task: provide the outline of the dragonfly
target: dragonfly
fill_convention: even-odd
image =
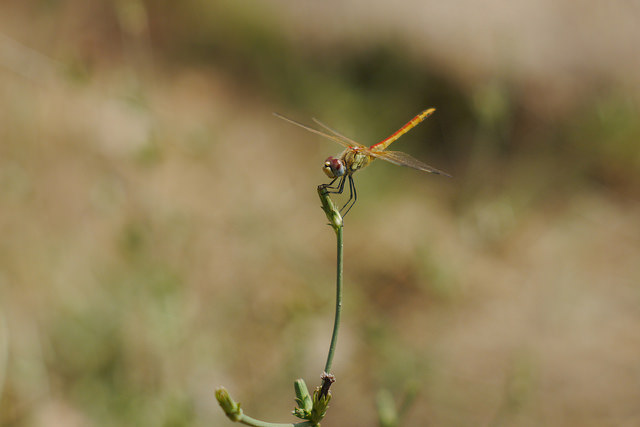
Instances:
[[[332,181],[324,185],[330,193],[342,194],[344,190],[346,181],[349,185],[349,198],[341,210],[343,218],[357,201],[357,192],[353,177],[354,173],[364,168],[377,158],[399,166],[404,166],[430,173],[451,177],[448,173],[430,166],[404,152],[385,150],[388,146],[435,112],[435,108],[430,108],[420,113],[391,135],[379,142],[368,147],[349,138],[314,118],[313,121],[330,133],[316,129],[276,113],[272,113],[277,117],[311,132],[331,140],[345,147],[344,151],[338,156],[330,156],[326,159],[322,168],[324,172]]]

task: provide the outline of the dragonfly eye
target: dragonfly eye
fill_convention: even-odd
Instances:
[[[346,168],[342,160],[334,157],[328,157],[325,162],[323,168],[324,173],[330,178],[336,178],[342,176],[346,173]]]

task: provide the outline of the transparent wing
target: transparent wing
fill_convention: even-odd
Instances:
[[[338,136],[331,135],[313,128],[291,119],[274,112],[273,115],[292,124],[300,127],[306,130],[334,141],[343,146],[348,148],[352,146],[350,143],[337,137]]]
[[[432,167],[409,155],[403,152],[395,151],[382,151],[378,152],[369,150],[366,150],[365,153],[372,156],[389,162],[396,165],[410,167],[419,170],[450,177],[452,176],[445,172]]]
[[[364,147],[363,145],[345,136],[334,129],[325,124],[319,120],[315,118],[312,118],[313,121],[327,130],[332,133],[337,137],[341,138],[352,146],[360,147]]]

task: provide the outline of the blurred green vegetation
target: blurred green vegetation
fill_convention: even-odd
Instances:
[[[406,43],[406,33],[385,34],[335,45],[301,33],[285,12],[266,2],[153,1],[81,2],[77,0],[3,5],[1,97],[0,156],[0,324],[0,426],[65,425],[227,425],[212,392],[224,384],[253,417],[284,422],[293,406],[292,380],[303,375],[310,386],[316,383],[328,349],[333,302],[334,244],[314,191],[323,178],[318,166],[333,147],[271,118],[274,110],[308,123],[312,115],[367,145],[388,135],[422,109],[436,106],[436,114],[404,137],[400,149],[455,175],[451,181],[380,163],[356,177],[360,197],[346,224],[346,280],[344,318],[334,366],[338,377],[325,425],[375,425],[375,395],[387,389],[398,403],[408,384],[420,383],[417,401],[407,414],[406,425],[615,425],[638,422],[635,370],[640,238],[637,221],[640,180],[640,125],[637,95],[612,82],[592,83],[553,114],[533,108],[531,99],[545,98],[508,74],[466,80]]]

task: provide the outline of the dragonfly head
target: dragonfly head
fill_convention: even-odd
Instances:
[[[330,156],[326,160],[323,166],[323,170],[326,175],[330,178],[336,178],[345,175],[346,171],[346,168],[344,163],[341,159]]]

